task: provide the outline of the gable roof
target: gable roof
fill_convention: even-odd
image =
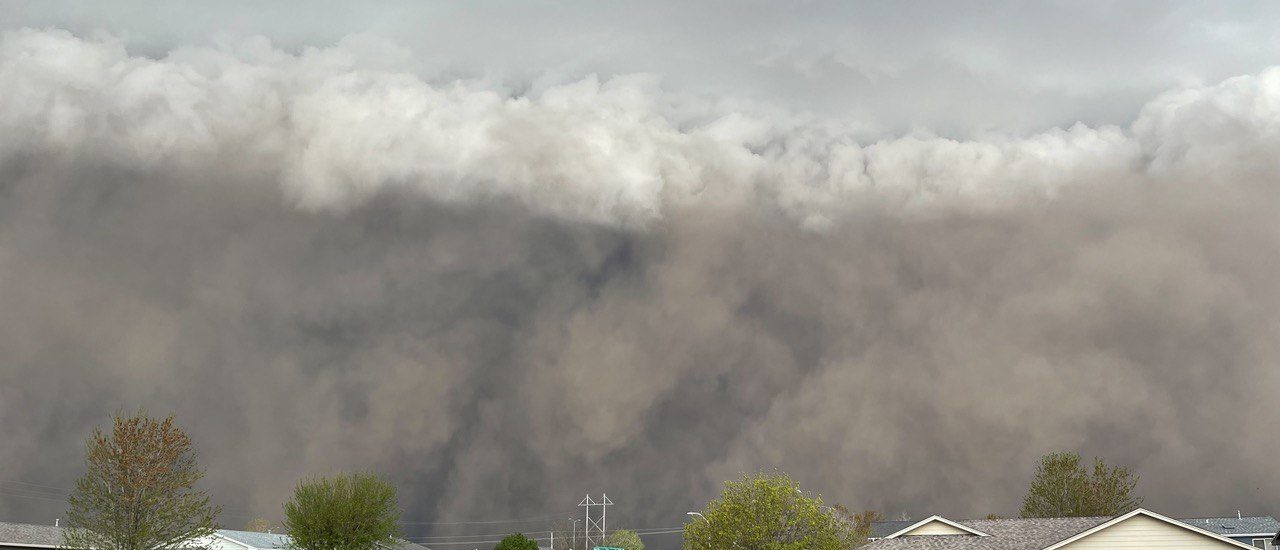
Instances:
[[[56,548],[63,543],[63,528],[50,525],[0,522],[0,545]]]
[[[1183,528],[1238,547],[1250,550],[1254,550],[1254,547],[1184,522],[1170,518],[1141,508],[1113,518],[1092,528],[1049,546],[1043,550],[1056,550],[1068,544],[1136,516],[1140,515],[1161,521],[1177,527]]]
[[[985,533],[937,515],[918,521],[883,538],[890,539],[906,535],[922,527],[931,523],[940,523],[970,534],[983,537],[991,536]]]
[[[870,531],[869,538],[876,539],[883,538],[889,535],[897,532],[915,523],[915,520],[894,520],[890,521],[886,521],[872,522],[870,526]]]
[[[956,522],[972,529],[985,533],[991,536],[904,536],[880,539],[867,545],[865,550],[1040,550],[1059,541],[1103,523],[1111,519],[1106,517],[1086,518],[1035,518],[960,520]]]
[[[1271,516],[1247,516],[1243,517],[1178,518],[1179,521],[1225,536],[1274,535],[1280,532],[1280,522]]]

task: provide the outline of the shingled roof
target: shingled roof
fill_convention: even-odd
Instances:
[[[0,522],[0,548],[11,547],[43,547],[56,548],[63,544],[63,528],[50,525]],[[272,550],[285,548],[291,540],[287,535],[246,531],[227,530],[219,529],[218,534],[254,548]],[[429,550],[424,546],[400,539],[382,546],[390,550]]]
[[[13,523],[0,522],[0,546],[18,546],[57,547],[63,543],[63,529],[52,525]]]
[[[284,534],[218,529],[218,534],[235,541],[260,550],[276,550],[288,548],[292,538]],[[379,545],[389,550],[430,550],[421,545],[401,539],[395,539],[394,541]]]
[[[216,532],[221,535],[241,543],[260,549],[279,549],[286,548],[291,541],[289,536],[282,534],[277,534],[253,531],[244,531],[236,530],[220,529]]]
[[[1264,534],[1274,536],[1280,529],[1280,523],[1272,516],[1246,516],[1242,517],[1181,518],[1179,521],[1222,535],[1227,536],[1259,535]]]
[[[894,520],[892,521],[885,521],[873,522],[870,527],[870,533],[869,537],[875,539],[881,538],[897,532],[917,522],[914,520]]]
[[[1038,518],[959,520],[955,522],[990,535],[985,537],[957,535],[923,536],[908,536],[878,540],[866,546],[866,550],[1040,550],[1112,519],[1108,517],[1089,517],[1085,518]]]

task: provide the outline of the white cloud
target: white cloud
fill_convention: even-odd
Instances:
[[[184,48],[160,60],[128,55],[118,41],[81,39],[63,31],[24,30],[6,33],[0,48],[0,124],[8,135],[7,154],[37,148],[138,167],[178,163],[249,165],[277,175],[287,195],[305,209],[346,209],[390,186],[409,189],[446,203],[516,199],[536,212],[579,220],[643,227],[673,206],[695,202],[764,201],[817,229],[873,200],[915,209],[941,205],[992,208],[1023,197],[1050,197],[1071,182],[1143,175],[1146,169],[1198,177],[1213,173],[1276,172],[1275,150],[1280,132],[1280,70],[1230,79],[1218,85],[1171,91],[1151,100],[1130,128],[1074,126],[1017,137],[993,133],[969,140],[951,140],[923,133],[859,144],[848,124],[795,117],[777,109],[740,110],[725,102],[688,107],[689,98],[664,91],[651,76],[587,77],[514,96],[475,80],[432,85],[415,74],[389,69],[398,49],[368,38],[344,41],[333,47],[288,54],[259,39],[225,43],[215,48]]]

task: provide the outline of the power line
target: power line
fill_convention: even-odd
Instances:
[[[514,534],[510,532],[505,533],[494,533],[467,535],[436,535],[426,536],[404,537],[408,540],[412,540],[416,541],[430,539],[453,539],[466,538],[483,537],[506,536]],[[543,533],[552,533],[548,530],[546,531],[539,531],[521,532],[527,535]]]
[[[20,487],[11,487],[0,485],[0,490],[24,494],[31,494],[51,497],[66,498],[71,495],[67,493],[60,493],[49,491]]]
[[[481,524],[523,523],[528,523],[552,520],[563,517],[561,514],[545,516],[540,517],[519,519],[490,520],[472,521],[425,522],[411,521],[401,521],[400,524],[413,525],[458,525]]]
[[[450,541],[468,538],[499,537],[507,536],[513,533],[494,533],[462,535],[438,535],[424,536],[404,537],[407,540],[430,543],[434,540]],[[679,532],[683,532],[683,527],[670,526],[672,527],[662,527],[627,529],[641,536],[651,535],[666,534]],[[522,533],[531,538],[536,538],[530,535],[538,535],[542,533],[551,533],[551,531],[534,531]],[[536,537],[547,540],[548,536]]]
[[[48,489],[54,489],[59,491],[68,493],[72,491],[72,489],[28,482],[24,481],[0,479],[0,483],[7,483],[23,485]]]
[[[658,535],[666,534],[683,533],[683,528],[679,528],[677,529],[672,529],[660,531],[647,532],[641,533],[637,533],[637,535],[643,537],[643,536]]]
[[[33,494],[27,494],[11,493],[0,490],[0,495],[18,498],[28,498],[37,499],[60,502],[66,502],[66,497],[60,497],[62,498],[47,495],[42,496]]]
[[[406,540],[430,542],[428,539],[440,540],[454,540],[468,538],[477,538],[501,536],[507,536],[515,533],[509,532],[505,533],[469,534],[447,535],[440,535],[418,536],[405,537]],[[664,534],[683,531],[683,526],[668,526],[666,527],[638,528],[627,529],[639,535]],[[553,532],[549,530],[536,531],[522,532],[527,536]],[[550,538],[544,536],[540,538]]]

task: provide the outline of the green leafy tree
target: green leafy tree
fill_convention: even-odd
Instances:
[[[86,445],[87,472],[77,481],[69,499],[68,522],[63,547],[77,550],[165,550],[194,546],[193,539],[212,534],[220,508],[210,506],[209,497],[193,487],[205,474],[198,466],[190,438],[175,424],[172,416],[157,420],[140,410],[132,416],[114,415],[110,434],[95,427]]]
[[[735,548],[757,550],[844,550],[859,545],[851,523],[840,518],[836,512],[824,506],[820,496],[812,497],[804,495],[790,476],[780,473],[762,473],[727,482],[721,496],[710,502],[700,516],[684,524],[684,550],[722,550]]]
[[[1122,466],[1108,467],[1102,459],[1095,456],[1091,472],[1083,463],[1079,454],[1071,452],[1057,452],[1045,455],[1038,464],[1034,478],[1025,497],[1020,514],[1023,518],[1044,517],[1074,517],[1113,516],[1130,511],[1141,505],[1143,499],[1132,494],[1139,478],[1128,468]]]
[[[301,550],[373,550],[387,544],[389,540],[401,535],[398,524],[401,515],[395,489],[390,483],[372,474],[341,474],[332,479],[320,477],[299,483],[292,500],[284,505],[285,514],[284,529],[293,540],[293,547]]]
[[[508,536],[501,540],[494,548],[494,550],[538,550],[538,546],[536,541],[528,538],[521,533],[516,533]]]
[[[640,537],[635,531],[627,530],[617,530],[612,533],[605,539],[604,546],[614,548],[621,548],[625,550],[644,550],[644,544]]]

